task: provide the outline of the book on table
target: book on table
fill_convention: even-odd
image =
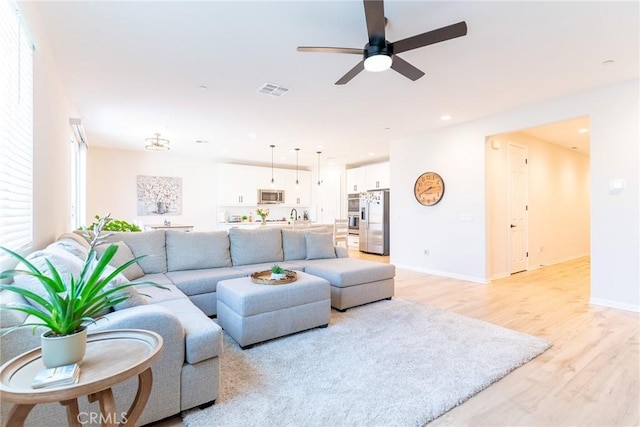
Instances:
[[[78,381],[80,369],[78,364],[76,363],[53,368],[49,368],[38,371],[32,382],[32,388],[36,388],[60,386],[73,384]]]

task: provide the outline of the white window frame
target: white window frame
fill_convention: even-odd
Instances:
[[[70,118],[71,134],[71,147],[70,151],[71,155],[71,212],[70,225],[72,230],[77,229],[85,224],[86,218],[86,155],[88,146],[82,125],[80,119]]]
[[[0,110],[0,245],[23,254],[32,250],[33,244],[33,67],[34,45],[16,5],[11,1],[0,2],[0,86]],[[0,267],[5,268],[10,259],[3,251],[0,255]]]

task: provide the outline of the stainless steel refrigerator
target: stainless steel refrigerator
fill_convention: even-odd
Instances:
[[[359,251],[382,255],[389,255],[389,190],[375,190],[362,194],[360,200],[360,217],[359,240]]]

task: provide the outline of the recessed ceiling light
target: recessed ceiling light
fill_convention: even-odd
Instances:
[[[199,88],[203,90],[207,90],[209,88],[205,85],[200,85]]]
[[[195,142],[199,144],[207,144],[210,142],[206,140],[196,140]]]
[[[375,156],[375,153],[373,152],[369,152],[369,156]]]
[[[609,59],[605,60],[600,64],[605,65],[611,65],[615,62],[614,61],[613,59]]]
[[[253,139],[257,138],[257,135],[255,133],[251,133],[247,136],[249,136],[249,138]]]
[[[578,133],[588,133],[589,131],[589,129],[587,128],[580,128],[578,131]]]
[[[450,115],[444,114],[446,115],[443,115],[439,118],[443,121],[446,121],[451,119],[452,117]]]

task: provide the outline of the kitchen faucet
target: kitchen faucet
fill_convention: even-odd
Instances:
[[[290,217],[293,217],[293,220],[296,221],[297,221],[298,216],[297,214],[297,210],[294,208],[293,208],[290,213]],[[294,217],[294,213],[295,211],[295,215]]]

